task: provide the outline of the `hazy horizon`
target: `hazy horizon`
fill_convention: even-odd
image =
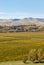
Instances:
[[[44,0],[0,0],[0,19],[10,19],[19,18],[17,19],[21,18],[20,19],[32,17],[33,18],[44,18]]]

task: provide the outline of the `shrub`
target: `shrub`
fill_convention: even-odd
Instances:
[[[43,58],[43,53],[41,47],[40,50],[39,48],[37,52],[38,60],[40,63]]]
[[[28,59],[28,57],[26,56],[24,56],[23,60],[23,64],[24,62],[25,64]]]
[[[36,53],[36,49],[31,49],[29,53],[29,60],[33,62],[35,61],[37,56]]]
[[[43,58],[43,53],[41,48],[39,49],[31,49],[29,53],[29,57],[28,57],[30,61],[35,62],[41,62]]]

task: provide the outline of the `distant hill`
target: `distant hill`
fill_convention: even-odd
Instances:
[[[3,25],[1,26],[6,25],[8,25],[6,26],[11,25],[11,26],[14,25],[16,26],[21,25],[33,25],[34,24],[38,26],[44,26],[44,19],[40,18],[25,18],[23,19],[0,19],[0,25]]]
[[[21,19],[10,19],[13,21],[19,21]]]
[[[32,32],[39,31],[44,31],[44,19],[40,18],[26,18],[22,19],[0,19],[0,32],[25,32],[34,31]]]

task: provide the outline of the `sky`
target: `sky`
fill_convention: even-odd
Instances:
[[[44,18],[44,0],[0,0],[0,19],[9,19],[14,18],[12,19],[17,18],[22,18],[20,19],[24,18],[28,18],[30,17],[37,18]]]

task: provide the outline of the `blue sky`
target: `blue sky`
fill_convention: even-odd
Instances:
[[[39,18],[37,17],[42,18],[44,18],[44,0],[0,0],[0,18],[5,18],[3,19],[8,18],[8,19],[11,18],[21,18],[32,17],[37,18],[35,17]]]

